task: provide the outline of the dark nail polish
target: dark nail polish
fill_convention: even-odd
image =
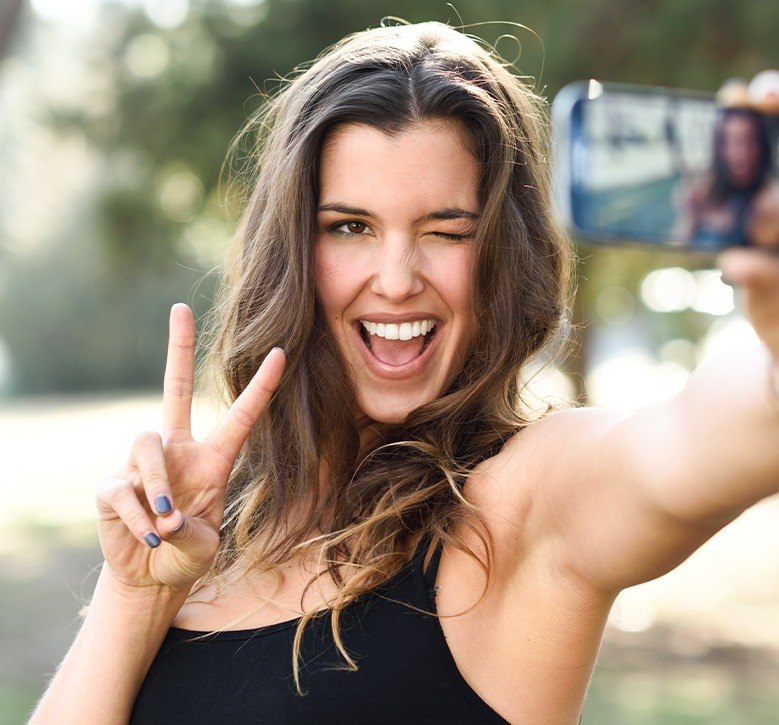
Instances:
[[[183,528],[186,521],[186,519],[182,514],[182,518],[180,524],[170,533],[174,534],[180,532]]]
[[[158,495],[155,500],[155,507],[158,514],[163,515],[169,513],[173,510],[172,503],[169,497],[165,495]]]
[[[144,537],[144,540],[150,548],[156,548],[160,545],[161,541],[158,535],[152,532],[148,532]]]

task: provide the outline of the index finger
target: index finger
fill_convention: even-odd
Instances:
[[[195,353],[195,324],[193,312],[186,304],[178,303],[171,308],[169,340],[163,390],[163,435],[167,438],[191,438],[191,412],[194,383]]]
[[[285,355],[281,348],[274,347],[266,357],[250,382],[233,403],[224,419],[209,439],[211,444],[232,462],[237,456],[252,428],[262,414],[279,383],[286,364]]]
[[[769,249],[738,248],[731,248],[721,253],[717,258],[717,262],[722,271],[724,281],[729,284],[740,285],[749,285],[761,287],[775,287],[779,281],[779,257]]]

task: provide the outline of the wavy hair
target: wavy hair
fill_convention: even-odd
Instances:
[[[245,388],[263,358],[275,344],[285,348],[288,366],[272,402],[252,432],[234,468],[229,484],[221,545],[209,581],[259,570],[279,572],[280,565],[296,554],[318,554],[319,576],[330,576],[337,592],[327,601],[336,644],[348,669],[357,667],[340,638],[339,621],[343,608],[397,574],[422,534],[431,534],[471,554],[489,577],[489,546],[478,524],[478,511],[463,497],[463,487],[473,467],[496,454],[506,441],[529,422],[522,405],[524,367],[566,326],[571,259],[569,243],[552,216],[544,101],[493,52],[448,25],[433,22],[372,29],[346,37],[281,88],[247,127],[252,139],[252,191],[232,247],[231,261],[214,314],[212,356],[229,401]],[[438,399],[412,412],[403,424],[382,426],[379,442],[364,450],[351,403],[355,397],[344,363],[317,304],[313,266],[320,152],[327,133],[343,123],[362,123],[394,135],[423,120],[457,120],[467,132],[481,168],[479,187],[481,214],[475,235],[474,300],[478,331],[469,356],[451,385]],[[453,533],[462,525],[473,527],[484,543],[484,562]],[[316,613],[306,611],[298,624],[293,653],[297,687],[302,630]]]
[[[749,108],[730,107],[722,109],[714,131],[712,180],[709,195],[711,200],[717,203],[724,203],[734,194],[743,191],[752,196],[764,185],[769,178],[773,167],[773,147],[767,122],[763,115]],[[736,186],[730,178],[730,172],[724,154],[726,127],[734,118],[746,120],[750,126],[751,139],[757,150],[757,161],[753,170],[752,177],[743,187]]]

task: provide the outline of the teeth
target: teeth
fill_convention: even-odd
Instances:
[[[361,320],[361,324],[369,334],[384,338],[390,340],[409,340],[421,335],[425,335],[432,330],[436,323],[435,319],[420,320],[400,323],[378,323]]]

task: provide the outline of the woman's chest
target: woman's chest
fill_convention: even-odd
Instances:
[[[191,595],[173,622],[174,627],[199,631],[250,629],[273,626],[300,618],[304,612],[314,612],[326,607],[336,590],[336,586],[328,575],[316,576],[314,561],[303,562],[289,562],[276,571],[247,572],[243,577],[224,583],[210,584]]]

